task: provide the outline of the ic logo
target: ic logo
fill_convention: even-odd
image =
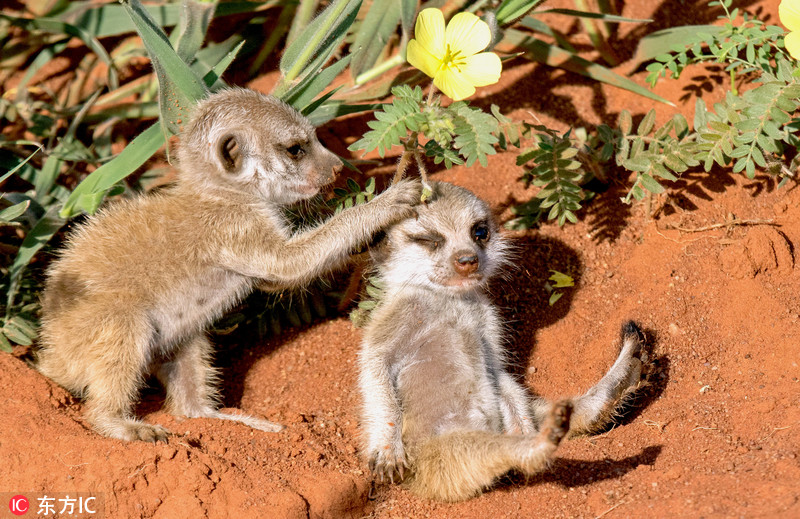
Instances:
[[[19,516],[23,515],[28,512],[29,508],[29,504],[28,500],[25,496],[21,495],[17,495],[12,497],[9,503],[9,508],[11,512],[15,515]]]

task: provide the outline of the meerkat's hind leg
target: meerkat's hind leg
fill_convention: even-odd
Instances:
[[[637,390],[646,385],[644,369],[650,361],[643,340],[643,334],[634,322],[628,321],[621,329],[622,348],[614,364],[602,379],[585,394],[574,399],[574,411],[570,433],[574,435],[598,432],[612,422],[626,402],[634,395]]]
[[[129,441],[138,440],[152,442],[162,441],[166,442],[170,431],[159,425],[146,423],[133,418],[132,412],[135,397],[128,397],[128,388],[133,386],[138,393],[138,383],[134,384],[127,380],[119,380],[114,383],[110,383],[95,379],[94,385],[88,387],[85,394],[85,399],[87,403],[87,418],[91,425],[101,434],[108,437]],[[96,387],[102,387],[101,391],[96,391]],[[127,377],[106,377],[124,379]]]
[[[191,418],[214,418],[240,422],[252,428],[269,432],[277,432],[283,429],[282,425],[241,413],[223,413],[217,410],[219,399],[217,388],[218,377],[217,371],[212,365],[213,346],[204,335],[199,334],[180,345],[173,358],[161,365],[156,374],[166,389],[167,397],[166,407],[171,414]]]
[[[489,487],[501,476],[514,469],[519,470],[528,475],[534,475],[547,469],[558,446],[569,430],[572,405],[571,401],[565,400],[550,405],[550,410],[538,434],[524,435],[512,435],[481,431],[458,431],[434,437],[424,442],[413,456],[412,465],[414,471],[407,484],[412,491],[423,497],[452,502],[464,500],[476,496],[484,489]]]
[[[552,405],[541,427],[533,447],[522,454],[519,465],[517,468],[527,475],[533,475],[548,468],[553,454],[561,442],[571,429],[571,420],[574,412],[572,400],[561,400]]]
[[[93,350],[100,352],[130,352],[126,355],[105,353],[91,359],[87,368],[89,375],[89,383],[83,395],[86,402],[86,416],[91,425],[100,433],[106,436],[127,441],[139,440],[152,442],[166,441],[169,431],[159,425],[149,424],[136,420],[133,416],[133,409],[142,384],[142,374],[145,363],[144,355],[149,330],[142,324],[137,327],[137,323],[123,320],[116,321],[108,320],[94,339]]]

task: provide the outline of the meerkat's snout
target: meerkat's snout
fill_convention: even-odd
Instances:
[[[323,187],[333,182],[340,171],[342,170],[343,164],[337,155],[330,151],[317,141],[314,144],[316,160],[309,164],[305,176],[307,189],[315,194]]]
[[[454,254],[452,258],[452,263],[457,274],[464,277],[475,277],[474,275],[479,272],[480,264],[479,257],[472,251],[459,251]]]

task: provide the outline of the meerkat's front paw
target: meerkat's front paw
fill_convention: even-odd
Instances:
[[[375,200],[381,199],[395,210],[398,218],[406,218],[415,214],[414,206],[419,205],[423,189],[422,183],[418,180],[403,179],[380,194]]]
[[[393,485],[395,481],[395,474],[398,478],[397,481],[400,482],[404,479],[406,471],[409,467],[405,454],[402,448],[398,450],[387,445],[382,448],[374,451],[369,455],[368,462],[370,471],[379,483],[385,483],[388,479]]]

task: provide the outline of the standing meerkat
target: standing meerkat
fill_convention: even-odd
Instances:
[[[419,183],[398,183],[368,203],[348,209],[313,228],[293,234],[281,210],[285,205],[313,197],[341,169],[341,161],[319,143],[313,126],[298,112],[279,100],[253,91],[235,88],[216,93],[199,103],[182,135],[178,152],[179,172],[176,185],[161,192],[113,203],[72,232],[61,255],[48,270],[42,304],[42,324],[36,365],[41,372],[85,400],[87,419],[100,434],[125,440],[165,440],[168,430],[141,422],[132,415],[144,378],[154,373],[166,389],[166,409],[176,416],[232,419],[264,431],[279,431],[283,426],[240,414],[224,414],[217,411],[219,396],[216,389],[217,374],[211,364],[212,346],[205,333],[208,325],[255,288],[279,290],[300,286],[345,263],[351,253],[372,239],[375,233],[401,219],[411,216],[422,192]]]
[[[364,454],[374,475],[381,481],[405,478],[409,488],[422,497],[454,502],[477,495],[510,469],[530,475],[545,470],[564,436],[596,431],[610,422],[624,400],[640,385],[644,353],[637,326],[630,322],[623,327],[621,354],[605,377],[583,396],[554,403],[542,398],[532,398],[506,369],[501,317],[484,292],[487,282],[508,260],[509,245],[499,231],[486,204],[466,189],[443,183],[433,183],[433,195],[427,205],[418,207],[418,219],[408,219],[393,226],[373,255],[382,295],[367,319],[359,359],[359,383],[363,400]]]

